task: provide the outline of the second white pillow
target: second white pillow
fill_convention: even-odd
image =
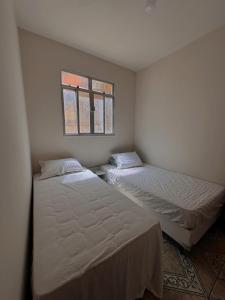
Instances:
[[[136,152],[128,152],[126,153],[121,153],[113,154],[112,156],[116,163],[117,167],[117,168],[122,169],[135,167],[139,167],[143,165],[143,164],[140,158],[137,154]]]

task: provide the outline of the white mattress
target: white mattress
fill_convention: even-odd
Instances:
[[[159,222],[151,218],[146,212],[120,193],[103,181],[90,171],[86,171],[42,180],[35,176],[34,183],[34,206],[33,271],[33,291],[34,299],[53,300],[65,299],[94,300],[106,299],[111,300],[126,300],[139,297],[146,287],[157,296],[161,296],[162,290],[161,255],[161,232]]]
[[[110,165],[101,166],[106,173],[106,178],[109,183],[116,185],[119,189],[131,194],[135,197],[137,203],[143,207],[148,208],[167,217],[167,219],[180,225],[184,228],[191,230],[196,228],[203,222],[209,222],[217,215],[224,203],[224,187],[220,185],[191,177],[183,174],[169,171],[149,165],[145,165],[141,167],[126,169],[118,169]]]

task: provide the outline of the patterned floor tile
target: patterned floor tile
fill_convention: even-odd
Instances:
[[[212,292],[210,296],[210,300],[225,300],[225,281],[223,280],[217,280],[212,291]]]
[[[160,300],[207,300],[207,297],[194,295],[184,293],[180,292],[172,291],[174,290],[169,290],[165,289],[163,294],[163,298]],[[145,295],[144,296],[143,300],[159,300],[150,293],[146,291]]]
[[[207,261],[204,255],[202,255],[204,254],[195,256],[197,255],[192,256],[192,261],[194,265],[199,278],[201,283],[205,290],[207,295],[209,295],[215,283],[218,273],[214,271],[213,271],[211,266]]]
[[[163,258],[164,280],[164,288],[171,289],[177,291],[204,296],[206,293],[203,286],[202,286],[197,274],[194,266],[190,258],[185,254],[180,252],[179,248],[172,242],[166,238],[164,240],[164,247],[167,246],[167,251],[163,251]]]
[[[219,276],[219,279],[224,280],[225,280],[225,264],[224,264]]]
[[[185,274],[184,268],[183,268],[181,263],[180,262],[179,255],[177,249],[171,243],[166,240],[164,240],[164,247],[162,248],[166,248],[166,251],[163,251],[163,270],[166,275],[166,273],[170,273],[179,274],[180,276],[184,276]]]
[[[217,225],[212,227],[202,240],[193,248],[191,252],[181,251],[181,248],[171,239],[164,234],[163,251],[164,288],[164,294],[162,300],[225,300],[225,234]],[[143,300],[156,300],[156,298],[146,290]]]
[[[225,233],[216,225],[211,228],[201,240],[196,247],[199,248],[201,248],[202,251],[204,251],[221,254],[225,254]]]
[[[206,260],[206,261],[210,267],[212,272],[216,275],[218,275],[220,273],[223,266],[225,262],[225,255],[216,253],[205,252],[203,255]]]

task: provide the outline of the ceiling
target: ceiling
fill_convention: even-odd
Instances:
[[[156,8],[152,12],[150,16],[145,13],[145,0],[14,0],[16,4],[16,13],[18,26],[33,32],[63,43],[130,69],[136,71],[141,69],[179,49],[203,35],[225,24],[225,0],[158,0]]]

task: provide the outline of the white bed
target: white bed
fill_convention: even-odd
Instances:
[[[220,185],[191,177],[180,173],[169,171],[146,164],[142,167],[131,168],[127,169],[119,169],[111,165],[107,165],[100,167],[105,171],[107,182],[116,186],[122,192],[138,204],[148,210],[153,215],[159,219],[161,223],[162,230],[168,234],[185,248],[190,249],[193,245],[197,243],[202,236],[215,221],[221,212],[224,202],[224,187]]]
[[[153,218],[129,199],[99,178],[88,169],[82,172],[41,180],[36,176],[34,180],[34,206],[33,249],[33,299],[50,300],[74,299],[85,300],[132,300],[142,296],[146,288],[158,297],[162,296],[161,242],[161,231],[159,222]]]

